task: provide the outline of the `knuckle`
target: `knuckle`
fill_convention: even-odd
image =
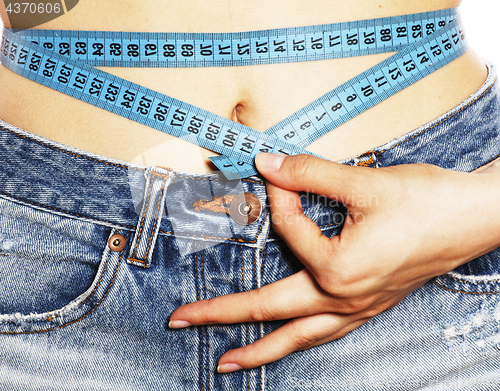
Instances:
[[[356,314],[362,312],[366,315],[366,310],[370,308],[372,301],[371,299],[362,298],[353,299],[347,300],[338,305],[337,312],[344,314]]]
[[[358,280],[358,278],[345,270],[338,270],[334,271],[330,270],[325,270],[320,273],[318,273],[316,279],[321,288],[325,291],[332,296],[340,298],[348,298],[352,296],[353,292],[357,292],[356,291],[355,285]]]
[[[304,154],[300,155],[293,156],[293,158],[288,160],[292,163],[290,165],[284,166],[289,169],[290,179],[300,183],[308,174],[313,171],[316,165],[316,161],[314,157],[309,155]]]
[[[312,346],[318,342],[320,338],[310,333],[302,331],[302,333],[294,336],[293,338],[292,347],[295,350],[303,350],[308,348]]]
[[[337,276],[333,276],[328,273],[321,273],[315,278],[321,288],[325,291],[330,295],[336,297],[344,297],[346,292],[346,287],[341,280]]]
[[[269,305],[258,300],[255,300],[251,308],[249,315],[251,321],[254,322],[270,321],[275,320],[272,309]]]
[[[358,302],[349,302],[344,304],[343,304],[339,312],[343,313],[344,314],[356,314],[365,309],[365,307]]]
[[[392,308],[398,304],[398,302],[394,303],[394,301],[390,300],[382,302],[376,302],[376,299],[374,298],[368,308],[364,311],[363,310],[363,315],[368,318],[371,318],[391,308]]]
[[[333,296],[341,298],[348,298],[355,295],[359,295],[359,285],[363,282],[364,276],[357,265],[357,262],[353,262],[353,254],[354,250],[349,246],[340,245],[336,242],[324,242],[325,248],[317,252],[323,255],[317,264],[321,264],[321,269],[315,274],[318,284],[328,293]],[[335,257],[335,266],[328,260],[332,257]]]
[[[377,315],[381,313],[387,309],[387,307],[378,305],[380,306],[375,306],[367,309],[364,311],[363,312],[363,316],[365,316],[369,318],[375,317]]]

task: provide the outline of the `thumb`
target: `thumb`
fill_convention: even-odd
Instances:
[[[340,199],[345,205],[349,204],[349,197],[360,195],[367,195],[374,191],[380,177],[379,170],[363,167],[349,166],[322,159],[309,155],[301,155],[289,156],[267,153],[260,153],[256,156],[255,163],[260,173],[270,182],[280,188],[293,191],[303,191],[325,196],[332,199]]]

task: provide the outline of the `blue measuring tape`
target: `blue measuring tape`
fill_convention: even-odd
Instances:
[[[454,21],[442,31],[431,35],[420,42],[407,47],[400,52],[392,56],[329,92],[267,130],[264,134],[273,136],[289,143],[303,148],[363,112],[441,68],[468,51],[464,36],[459,21]],[[234,179],[258,174],[253,166],[228,156],[210,157],[213,164],[229,178]]]
[[[53,42],[45,41],[34,43],[6,29],[3,33],[0,57],[2,64],[19,75],[83,101],[224,155],[210,159],[230,180],[257,174],[253,164],[255,155],[260,152],[270,152],[294,155],[303,153],[312,154],[302,148],[343,123],[454,60],[467,51],[465,38],[454,10],[440,11],[446,13],[445,26],[440,26],[442,13],[429,13],[417,25],[411,17],[408,25],[396,27],[406,30],[393,31],[385,25],[379,35],[388,36],[391,41],[395,41],[397,35],[405,33],[408,43],[411,36],[417,36],[421,40],[412,44],[407,43],[403,50],[316,100],[263,133],[254,130],[194,106],[107,73],[75,59],[64,57],[72,52],[62,54],[52,51],[56,47],[57,37],[52,36]],[[292,57],[283,57],[278,63],[287,58],[291,61],[297,61]],[[357,30],[358,37],[364,36],[364,31]],[[431,20],[429,14],[435,14],[436,18]],[[93,32],[70,32],[84,34]]]
[[[62,55],[84,62],[92,66],[115,67],[211,67],[252,65],[289,62],[312,61],[398,51],[443,27],[459,16],[457,8],[438,11],[375,19],[323,25],[232,33],[147,33],[125,32],[50,30],[21,30],[15,33],[26,39],[39,44]]]

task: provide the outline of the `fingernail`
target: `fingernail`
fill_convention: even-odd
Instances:
[[[263,168],[268,171],[275,171],[279,170],[286,156],[278,154],[270,153],[259,153],[256,157],[256,164],[258,168]]]
[[[237,371],[242,369],[244,368],[239,365],[234,363],[225,363],[227,364],[222,364],[217,367],[217,372],[220,373],[228,373]]]
[[[174,320],[169,322],[168,327],[174,329],[186,328],[187,327],[192,326],[192,324],[186,321],[180,320]]]

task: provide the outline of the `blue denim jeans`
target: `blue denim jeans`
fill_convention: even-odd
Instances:
[[[215,175],[189,175],[157,167],[144,167],[109,159],[52,142],[1,122],[0,136],[0,390],[273,390],[500,390],[500,253],[498,249],[431,281],[407,297],[400,305],[384,312],[341,339],[304,351],[296,352],[276,362],[255,369],[226,374],[216,373],[217,359],[226,351],[252,342],[280,326],[281,322],[194,327],[171,331],[167,326],[170,313],[182,304],[225,294],[251,290],[285,277],[303,268],[301,264],[273,231],[270,223],[264,183],[257,177],[231,183]],[[500,156],[500,104],[494,69],[490,67],[488,79],[478,92],[448,113],[404,136],[342,163],[374,167],[423,162],[434,164],[451,170],[472,171]],[[345,209],[325,199],[312,196],[302,198],[305,213],[330,237],[341,231]],[[254,194],[261,203],[262,209],[249,224],[235,222],[235,214],[245,212],[231,205],[235,196],[242,193]]]

